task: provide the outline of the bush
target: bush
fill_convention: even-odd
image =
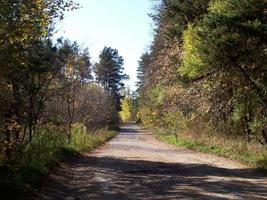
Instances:
[[[78,123],[73,125],[73,132],[71,144],[67,145],[67,149],[68,148],[72,149],[77,152],[88,150],[90,150],[98,146],[102,143],[114,136],[117,132],[115,131],[109,131],[107,127],[90,132],[90,134],[88,134],[88,132],[86,128],[83,124]]]
[[[29,185],[32,187],[38,187],[51,168],[57,165],[61,161],[66,158],[74,155],[82,151],[91,150],[117,134],[117,131],[110,131],[106,128],[97,130],[93,132],[88,132],[83,124],[74,124],[72,131],[72,139],[70,144],[68,144],[67,135],[63,129],[57,127],[51,126],[40,127],[36,132],[34,137],[31,143],[26,143],[20,146],[11,163],[4,163],[0,168],[0,195],[1,199],[20,199],[27,193],[25,185]]]

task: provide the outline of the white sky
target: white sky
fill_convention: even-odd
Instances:
[[[124,59],[125,72],[130,76],[130,80],[125,83],[130,86],[132,90],[135,89],[136,75],[136,69],[138,65],[138,61],[142,53],[148,48],[153,36],[152,21],[147,14],[153,12],[153,0],[75,0],[75,2],[79,3],[82,8],[71,12],[66,13],[65,19],[57,25],[56,29],[58,30],[56,37],[62,36],[73,41],[77,41],[84,48],[88,47],[93,61],[94,62],[98,61],[98,57],[101,50],[106,46],[118,49],[119,53]]]

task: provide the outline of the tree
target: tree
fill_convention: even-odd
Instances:
[[[208,93],[210,105],[210,111],[220,113],[219,118],[225,120],[230,118],[240,125],[247,138],[251,138],[253,133],[259,132],[266,124],[266,108],[267,104],[266,93],[267,86],[266,82],[267,78],[266,41],[266,21],[267,17],[266,12],[266,2],[259,0],[242,0],[238,1],[228,0],[227,1],[215,0],[210,5],[209,13],[204,16],[196,25],[190,25],[184,35],[184,51],[183,65],[178,71],[194,80],[205,80]]]
[[[146,71],[150,62],[150,54],[147,52],[143,54],[140,59],[138,63],[137,74],[137,80],[138,80],[136,84],[137,88],[137,92],[140,93],[142,88],[143,88],[145,81],[146,75]]]
[[[79,94],[77,97],[76,109],[75,122],[83,123],[87,128],[89,130],[93,130],[111,125],[114,120],[115,117],[117,120],[115,107],[110,100],[109,95],[108,93],[98,86],[94,84],[90,83],[92,84],[88,84],[82,85],[84,86],[79,89]]]
[[[122,89],[124,88],[124,84],[123,81],[129,78],[126,74],[123,74],[123,69],[124,71],[123,64],[123,58],[119,55],[117,50],[109,47],[105,47],[102,51],[99,57],[100,61],[96,65],[96,80],[103,86],[105,90],[112,94],[116,94],[117,93]]]
[[[28,127],[29,134],[29,141],[31,141],[35,127],[40,116],[41,112],[44,107],[45,101],[47,101],[49,91],[54,79],[56,78],[61,68],[58,61],[57,54],[57,47],[53,46],[51,40],[45,41],[37,41],[32,44],[30,49],[28,49],[28,54],[27,58],[28,66],[22,71],[19,73],[24,77],[18,81],[21,85],[21,90],[24,95],[25,101],[25,111],[24,118],[26,119],[23,138],[23,140]]]
[[[198,0],[194,1],[172,0],[164,0],[155,15],[153,15],[156,25],[155,36],[148,55],[144,54],[141,58],[138,74],[139,81],[138,85],[139,101],[139,110],[144,122],[166,127],[171,124],[185,124],[190,125],[190,130],[200,126],[205,131],[216,133],[224,133],[236,135],[240,134],[249,140],[261,137],[259,133],[263,133],[263,138],[267,138],[266,127],[266,105],[267,100],[266,75],[266,2],[262,0]],[[145,59],[146,55],[150,59]]]
[[[176,39],[181,40],[183,31],[187,28],[188,23],[193,23],[200,19],[203,14],[208,12],[208,7],[210,0],[195,0],[191,1],[179,0],[163,0],[163,1],[158,14],[159,16],[157,19],[160,21],[158,22],[159,26],[165,26],[165,30],[164,33],[167,37],[167,38],[171,39],[175,37]]]
[[[75,106],[77,98],[79,94],[79,89],[85,84],[89,82],[92,77],[91,74],[91,67],[90,58],[89,54],[88,49],[81,51],[77,43],[76,42],[72,43],[67,40],[63,41],[60,41],[60,47],[59,53],[60,57],[64,59],[64,65],[61,71],[61,76],[59,80],[60,87],[62,88],[61,96],[62,98],[63,104],[65,103],[67,107],[66,109],[67,111],[66,116],[68,116],[67,125],[68,123],[68,137],[69,143],[71,140],[71,131],[73,122],[75,118]]]
[[[7,157],[10,157],[10,147],[13,142],[11,141],[14,134],[17,142],[18,142],[23,125],[24,110],[26,105],[29,101],[25,100],[25,88],[23,88],[28,79],[23,79],[25,75],[33,74],[39,70],[31,66],[31,59],[28,59],[32,56],[31,52],[35,45],[46,41],[50,35],[53,24],[57,19],[62,19],[63,15],[63,11],[67,8],[72,9],[76,8],[76,4],[68,0],[58,0],[52,1],[48,0],[28,1],[15,0],[13,1],[2,1],[0,8],[0,59],[1,83],[8,97],[10,98],[2,115],[4,130],[6,137],[6,153]]]
[[[95,69],[96,78],[97,82],[101,84],[106,91],[110,94],[112,100],[116,106],[118,111],[119,109],[120,111],[120,101],[121,97],[119,92],[124,88],[124,84],[123,81],[129,78],[128,75],[124,74],[123,71],[124,70],[123,63],[124,65],[122,56],[119,56],[118,51],[119,50],[113,49],[110,47],[105,47],[100,54],[99,59],[99,63],[96,64]]]
[[[120,116],[123,122],[127,122],[131,120],[131,99],[129,97],[125,97],[122,101],[121,104],[121,108],[122,110],[120,112]]]

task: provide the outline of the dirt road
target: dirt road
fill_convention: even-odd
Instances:
[[[175,148],[154,139],[153,136],[143,131],[136,124],[128,124],[123,127],[120,134],[105,145],[95,151],[96,152],[81,155],[74,160],[70,162],[62,164],[49,178],[42,190],[41,194],[43,199],[88,199],[92,200],[149,199],[153,200],[162,199],[214,199],[218,200],[227,199],[267,199],[267,179],[263,177],[260,173],[254,171],[232,161],[209,154],[198,153],[182,148]]]

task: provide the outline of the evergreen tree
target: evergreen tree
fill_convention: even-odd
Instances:
[[[119,109],[120,111],[120,102],[121,98],[120,91],[124,88],[124,84],[123,81],[129,78],[128,75],[124,74],[123,71],[124,69],[123,64],[123,57],[118,54],[118,50],[114,49],[110,47],[104,47],[99,57],[100,61],[96,65],[95,70],[96,78],[97,82],[101,84],[106,91],[110,94],[111,100],[114,104],[118,111]]]
[[[241,0],[237,1],[231,0],[215,0],[210,5],[209,13],[204,16],[196,25],[190,25],[184,34],[184,51],[183,65],[178,71],[194,80],[205,80],[209,98],[212,112],[221,113],[218,120],[228,120],[232,118],[235,122],[242,124],[243,129],[243,133],[246,133],[246,137],[250,138],[252,133],[258,132],[266,125],[267,91],[267,69],[266,50],[267,42],[266,38],[267,26],[266,3],[261,0]]]
[[[124,88],[124,84],[123,81],[129,78],[128,77],[127,75],[123,73],[124,68],[123,66],[124,62],[122,56],[119,55],[117,50],[110,47],[105,47],[102,51],[99,57],[100,60],[98,64],[96,64],[95,73],[96,71],[96,79],[104,88],[107,91],[111,94],[114,95],[114,94],[118,94],[120,90]]]

